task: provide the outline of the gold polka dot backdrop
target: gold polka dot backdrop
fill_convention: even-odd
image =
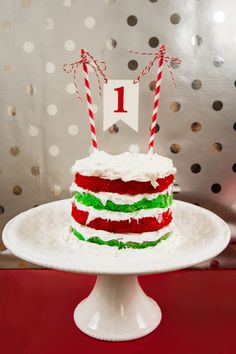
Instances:
[[[156,127],[155,150],[173,159],[178,170],[175,185],[176,198],[188,201],[213,210],[231,224],[235,221],[234,214],[236,209],[235,190],[236,167],[235,144],[236,125],[235,110],[236,76],[234,55],[236,47],[235,18],[236,2],[232,0],[226,2],[197,0],[182,1],[138,0],[66,0],[52,1],[12,0],[10,7],[7,1],[1,2],[0,45],[1,49],[0,134],[1,141],[0,150],[1,161],[0,170],[0,223],[2,228],[9,219],[23,211],[43,203],[68,197],[72,178],[70,170],[74,161],[89,154],[91,146],[84,87],[81,72],[78,75],[78,85],[83,104],[77,99],[72,77],[63,71],[63,64],[72,62],[80,56],[80,47],[89,50],[96,59],[106,61],[108,79],[135,79],[147,62],[147,57],[130,54],[128,50],[151,52],[159,51],[160,42],[166,45],[168,54],[181,58],[181,64],[170,61],[177,87],[173,88],[168,69],[164,69],[161,90],[158,122]],[[99,147],[111,153],[127,152],[147,152],[155,86],[155,70],[151,70],[140,82],[139,133],[135,132],[121,121],[104,132],[102,118],[103,110],[94,73],[89,71]]]

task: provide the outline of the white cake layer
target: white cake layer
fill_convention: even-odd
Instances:
[[[97,218],[107,219],[108,220],[117,221],[135,219],[137,220],[146,217],[154,217],[160,221],[162,220],[162,214],[169,209],[171,209],[171,207],[165,208],[159,208],[145,209],[129,213],[113,211],[101,210],[94,209],[94,208],[90,206],[86,206],[82,204],[77,202],[73,197],[71,202],[75,203],[77,209],[83,211],[88,212],[89,214],[87,221],[87,223]]]
[[[86,176],[97,176],[113,180],[117,179],[121,179],[126,182],[134,180],[143,182],[150,181],[153,186],[157,187],[158,183],[155,181],[159,178],[162,178],[176,173],[176,169],[173,165],[172,160],[166,157],[156,154],[145,154],[137,153],[133,154],[129,152],[121,153],[123,154],[113,155],[109,154],[103,151],[95,151],[90,156],[80,160],[77,160],[72,168],[72,173],[74,174],[79,173]]]
[[[82,193],[88,193],[96,197],[101,201],[104,206],[108,200],[111,201],[116,204],[132,204],[139,201],[143,199],[152,200],[156,199],[159,195],[172,194],[173,190],[173,185],[171,185],[165,190],[163,192],[150,194],[141,194],[133,195],[121,194],[109,192],[100,192],[96,193],[82,188],[76,185],[76,183],[72,183],[71,187],[70,188],[70,192],[73,193],[76,191]]]
[[[139,233],[140,234],[135,233],[125,234],[113,233],[102,230],[98,230],[90,228],[86,226],[84,226],[78,223],[72,218],[71,219],[71,224],[72,228],[73,228],[80,233],[81,233],[84,238],[87,239],[91,237],[99,237],[104,240],[106,241],[115,239],[118,240],[126,242],[131,241],[140,243],[144,241],[153,241],[157,240],[167,233],[173,230],[174,229],[174,225],[173,221],[167,226],[158,231]]]

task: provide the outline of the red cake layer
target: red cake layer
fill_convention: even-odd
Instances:
[[[84,176],[77,173],[75,177],[75,183],[79,186],[90,191],[95,192],[111,192],[115,193],[124,194],[134,195],[148,193],[156,193],[164,191],[166,189],[173,183],[174,177],[172,174],[164,178],[157,179],[158,186],[155,189],[149,181],[147,182],[131,181],[125,182],[121,179],[112,180],[94,176]]]
[[[161,214],[162,217],[160,221],[154,217],[147,217],[141,218],[137,220],[131,218],[131,219],[116,221],[106,219],[98,218],[95,219],[86,224],[88,217],[89,213],[85,211],[78,210],[74,204],[72,204],[72,211],[71,216],[79,223],[98,230],[102,230],[115,233],[139,233],[152,231],[156,231],[168,225],[172,220],[172,214],[170,209],[169,209]]]

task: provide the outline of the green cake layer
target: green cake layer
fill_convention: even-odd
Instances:
[[[99,237],[95,236],[91,237],[90,238],[86,240],[83,235],[76,230],[77,229],[72,228],[73,233],[79,240],[97,244],[100,245],[105,245],[114,247],[118,247],[120,249],[128,248],[137,249],[142,249],[155,246],[163,240],[166,240],[172,233],[173,232],[169,232],[165,234],[160,238],[156,240],[152,241],[144,241],[140,243],[136,242],[129,241],[127,242],[120,241],[115,239],[107,241],[104,240]]]
[[[90,206],[98,210],[105,210],[117,212],[123,212],[128,213],[138,211],[143,209],[162,208],[166,208],[172,204],[173,196],[172,194],[166,194],[164,195],[160,194],[157,198],[150,200],[144,198],[137,202],[130,204],[117,204],[109,200],[106,201],[105,206],[100,199],[93,195],[89,193],[81,193],[76,191],[74,196],[76,201],[86,206]]]

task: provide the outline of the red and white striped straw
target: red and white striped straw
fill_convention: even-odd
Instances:
[[[85,59],[82,64],[83,66],[84,81],[85,85],[86,95],[87,107],[88,111],[90,128],[92,140],[92,145],[94,150],[98,150],[98,148],[96,132],[94,117],[94,113],[93,109],[92,98],[91,94],[89,78],[87,65]],[[87,53],[83,50],[85,49],[81,49],[81,58],[83,58],[86,54]]]
[[[154,100],[153,110],[152,121],[150,132],[150,136],[148,148],[148,153],[153,153],[156,128],[159,104],[160,88],[162,76],[162,72],[164,63],[166,63],[168,67],[174,87],[176,86],[173,74],[170,63],[171,61],[180,64],[181,60],[175,57],[171,56],[166,56],[166,48],[164,44],[160,45],[160,49],[157,53],[145,52],[140,52],[129,50],[129,52],[136,54],[151,56],[154,56],[152,60],[141,70],[137,78],[132,82],[136,83],[140,81],[142,77],[149,73],[153,66],[158,59],[158,71],[156,81]]]
[[[97,78],[99,93],[100,98],[101,94],[102,87],[100,77],[106,84],[108,80],[104,72],[106,69],[106,65],[104,61],[99,62],[87,51],[81,48],[81,58],[69,64],[64,64],[63,69],[67,74],[73,73],[74,86],[76,90],[76,94],[79,100],[82,101],[77,84],[76,79],[78,69],[82,64],[83,69],[83,73],[85,86],[86,96],[89,118],[90,129],[92,140],[92,144],[94,151],[99,149],[98,148],[95,125],[94,118],[94,114],[92,102],[92,98],[90,88],[90,83],[88,73],[88,64],[95,73]]]
[[[153,111],[151,128],[150,131],[150,135],[148,151],[149,153],[153,153],[155,137],[156,128],[158,112],[159,103],[160,91],[162,77],[162,73],[164,64],[164,58],[166,50],[165,45],[161,45],[160,48],[161,55],[160,59],[158,63],[158,71],[156,81],[156,85],[154,99]]]

